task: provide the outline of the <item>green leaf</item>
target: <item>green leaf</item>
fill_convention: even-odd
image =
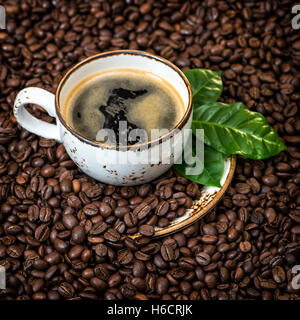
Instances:
[[[192,89],[193,95],[194,104],[199,105],[217,101],[221,94],[223,89],[223,85],[221,77],[221,72],[215,72],[210,70],[202,69],[191,69],[193,70],[188,70],[184,72],[185,75],[189,81]]]
[[[224,104],[216,101],[215,103],[202,105],[194,109],[194,112],[192,125],[193,133],[197,135],[196,129],[204,129],[204,139],[205,143],[222,153],[227,154],[238,154],[251,159],[264,159],[273,156],[286,149],[285,145],[279,138],[277,134],[268,123],[264,117],[259,113],[249,111],[244,105],[240,103]]]
[[[190,165],[184,162],[184,158],[182,164],[175,164],[174,169],[183,176],[192,181],[202,185],[221,187],[220,182],[223,173],[224,167],[224,162],[223,155],[219,152],[213,149],[206,145],[204,145],[204,168],[201,174],[191,175],[186,174],[186,168],[194,168],[197,164],[197,162],[202,161],[198,158],[196,158],[196,162],[192,165]],[[195,158],[196,153],[193,147],[192,153]]]

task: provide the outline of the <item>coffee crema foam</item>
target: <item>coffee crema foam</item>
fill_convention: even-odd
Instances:
[[[156,129],[166,129],[169,131],[176,127],[183,116],[185,110],[183,102],[176,89],[167,81],[149,72],[142,71],[135,69],[115,69],[102,72],[85,79],[71,90],[66,99],[63,110],[63,115],[67,123],[77,132],[91,140],[97,140],[97,135],[100,129],[112,129],[115,133],[118,141],[119,133],[119,121],[125,121],[128,127],[127,134],[133,129],[142,129],[146,130],[149,141],[151,138],[151,130]],[[138,143],[134,141],[128,144]]]

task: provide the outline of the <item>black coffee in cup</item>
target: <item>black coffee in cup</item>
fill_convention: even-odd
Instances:
[[[149,72],[140,71],[135,69],[117,69],[112,71],[106,71],[86,79],[78,84],[68,95],[63,110],[64,116],[68,124],[77,132],[89,139],[99,141],[99,130],[104,129],[111,129],[115,133],[116,139],[116,143],[119,144],[119,138],[120,134],[119,130],[121,120],[126,126],[126,132],[128,144],[131,144],[139,142],[138,138],[131,140],[128,136],[133,129],[144,129],[147,134],[147,140],[151,140],[151,129],[167,129],[168,131],[176,127],[185,112],[183,102],[175,88],[166,81]]]

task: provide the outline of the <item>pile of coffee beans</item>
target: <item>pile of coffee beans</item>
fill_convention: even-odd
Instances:
[[[118,0],[114,1],[62,0],[6,0],[7,28],[0,31],[0,264],[6,269],[7,290],[0,290],[0,299],[38,300],[49,299],[177,299],[192,300],[260,299],[271,300],[300,299],[300,292],[291,269],[300,262],[300,122],[299,113],[300,93],[300,33],[291,26],[293,0],[242,1]],[[224,86],[222,100],[226,102],[241,101],[250,109],[262,113],[288,146],[288,150],[269,160],[255,161],[239,159],[234,179],[224,198],[211,213],[197,223],[174,235],[159,239],[151,239],[154,225],[164,226],[175,217],[180,216],[199,191],[198,186],[187,181],[171,171],[154,183],[128,188],[117,188],[94,181],[79,171],[67,155],[63,146],[29,133],[18,125],[12,114],[13,102],[17,92],[26,86],[38,86],[54,92],[59,81],[68,68],[88,56],[109,50],[129,48],[143,50],[161,55],[182,68],[206,68],[222,71]],[[49,122],[54,121],[40,107],[34,105],[29,108],[35,116]],[[137,231],[144,235],[139,238],[121,240],[122,234],[131,234]]]

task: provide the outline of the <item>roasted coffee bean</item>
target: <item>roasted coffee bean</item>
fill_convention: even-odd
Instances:
[[[92,277],[90,280],[90,282],[91,286],[97,290],[98,291],[102,291],[106,289],[107,287],[107,285],[103,280],[96,277]]]
[[[169,288],[169,283],[167,279],[163,277],[159,277],[156,281],[156,290],[157,294],[159,294],[161,296],[167,293]]]
[[[81,185],[79,180],[78,179],[74,179],[73,181],[72,179],[72,188],[74,193],[78,193],[80,191]]]
[[[199,186],[195,183],[190,183],[192,184],[188,184],[186,188],[186,192],[189,196],[194,197],[196,196],[199,190]]]
[[[239,247],[242,252],[247,252],[251,251],[251,249],[252,247],[250,242],[248,241],[242,241],[244,242],[240,242]]]
[[[110,276],[108,280],[108,284],[110,288],[113,288],[118,286],[122,280],[121,276],[119,274],[115,274],[111,276]]]
[[[196,259],[197,263],[201,266],[205,266],[209,264],[211,259],[209,255],[205,252],[198,252],[196,255]]]
[[[126,214],[128,214],[130,212],[130,208],[127,206],[119,206],[117,207],[116,207],[114,211],[114,215],[119,218],[124,218]]]
[[[142,197],[144,198],[145,197],[149,194],[150,191],[151,193],[151,189],[152,189],[150,184],[145,184],[141,185],[138,189],[138,194]]]
[[[48,178],[52,177],[55,173],[55,168],[53,166],[47,165],[43,167],[40,172],[43,177]]]
[[[97,256],[101,257],[105,257],[107,255],[108,251],[108,249],[106,245],[102,244],[99,244],[95,246],[94,249]]]
[[[153,226],[149,225],[141,225],[139,228],[139,233],[144,236],[149,237],[153,236],[155,231]]]
[[[104,189],[104,186],[101,184],[92,184],[94,185],[89,185],[84,191],[88,198],[96,199],[100,197]]]
[[[160,202],[156,208],[155,214],[159,216],[163,216],[166,215],[169,209],[169,202],[163,200],[163,201]]]
[[[42,207],[41,209],[40,207],[39,213],[39,217],[40,221],[46,223],[50,221],[52,214],[52,212],[50,208],[48,207]]]
[[[151,207],[144,202],[139,205],[133,210],[133,214],[137,216],[138,220],[141,220],[148,216],[151,210]]]
[[[39,217],[39,207],[36,205],[31,205],[28,210],[28,220],[32,222],[36,221]],[[2,212],[5,211],[5,209],[4,211],[2,206]]]
[[[84,214],[88,216],[94,216],[98,214],[98,207],[94,204],[87,204],[83,209]]]
[[[104,234],[104,238],[108,241],[112,242],[116,242],[120,240],[120,234],[114,229],[111,228],[107,230]]]
[[[120,189],[120,193],[126,200],[126,198],[130,198],[134,196],[136,192],[134,188],[132,187],[123,187]]]
[[[50,253],[44,257],[45,261],[50,265],[55,265],[59,263],[61,259],[59,253],[55,251],[54,251]]]
[[[112,210],[112,208],[106,203],[102,202],[101,204],[100,202],[99,209],[100,213],[103,217],[107,217],[111,214]]]
[[[266,175],[262,177],[262,182],[266,185],[272,187],[276,186],[278,182],[278,180],[277,176],[270,174],[268,175]]]
[[[55,239],[53,242],[55,249],[60,253],[65,253],[67,251],[68,247],[67,243],[62,240],[58,239]]]
[[[132,212],[127,212],[129,213],[126,213],[124,217],[124,221],[127,227],[132,227],[136,226],[136,225],[138,221],[138,217]]]
[[[58,288],[58,293],[63,297],[68,299],[73,297],[75,291],[72,285],[67,282],[62,282]]]
[[[164,243],[161,247],[161,254],[164,260],[167,261],[171,261],[175,259],[176,255],[175,251],[176,249],[176,242],[175,242],[171,240],[168,240],[164,242]]]
[[[266,251],[260,255],[259,260],[263,265],[265,265],[269,264],[269,263],[273,257],[271,253],[272,252]]]
[[[246,183],[237,183],[235,186],[235,190],[239,193],[243,194],[247,194],[249,193],[251,189],[249,185]]]
[[[120,250],[117,255],[118,262],[123,265],[126,265],[130,263],[133,259],[133,255],[131,251],[132,250],[126,249],[122,249],[124,250]]]
[[[172,188],[168,185],[166,185],[160,188],[160,197],[165,200],[169,199],[172,195],[173,193]]]
[[[233,194],[232,200],[234,204],[234,205],[242,207],[244,207],[248,206],[249,202],[249,200],[247,196],[243,194],[235,194],[234,196]]]
[[[286,279],[286,274],[284,269],[280,266],[277,266],[272,269],[272,275],[275,282],[281,284],[279,283],[283,283]]]
[[[202,242],[206,243],[207,244],[211,244],[216,243],[218,239],[217,240],[217,236],[211,235],[204,235],[202,238]]]
[[[73,208],[76,209],[77,209],[81,206],[81,202],[79,198],[75,195],[72,195],[72,194],[68,197],[67,202],[68,200],[68,205]]]
[[[139,290],[144,291],[146,287],[145,280],[141,278],[136,277],[132,278],[131,283],[131,284]],[[146,298],[147,300],[147,297]]]
[[[90,235],[95,236],[102,234],[108,229],[108,224],[103,221],[100,222],[93,225],[89,232]]]
[[[71,192],[72,188],[72,183],[70,179],[65,179],[61,181],[60,184],[60,190],[65,193],[67,193]]]
[[[72,230],[78,223],[78,219],[74,216],[71,214],[65,214],[63,217],[62,221],[64,225],[67,229]]]
[[[22,256],[22,252],[21,248],[15,245],[13,245],[9,246],[6,250],[6,254],[10,257],[16,259],[20,258]]]
[[[83,242],[84,242],[85,238],[85,231],[83,227],[79,226],[75,226],[72,230],[72,241],[77,244],[79,244]]]
[[[74,246],[69,250],[68,255],[71,260],[79,258],[83,250],[83,247],[80,245],[76,245]]]
[[[38,227],[37,228],[35,232],[35,239],[41,242],[42,242],[46,241],[49,237],[50,233],[50,230],[48,226],[44,224],[43,224]]]

